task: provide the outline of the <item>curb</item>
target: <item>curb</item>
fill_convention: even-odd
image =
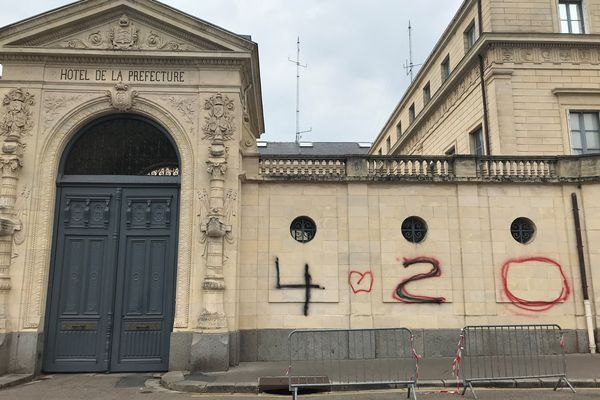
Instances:
[[[0,376],[0,389],[4,389],[25,383],[33,379],[34,375],[32,374],[9,374]]]
[[[162,386],[170,390],[195,393],[216,393],[220,394],[249,393],[255,394],[259,393],[258,382],[240,382],[236,383],[218,382],[206,382],[189,380],[185,380],[184,373],[179,371],[166,374],[161,378],[160,383]],[[556,385],[557,380],[541,379],[527,379],[525,380],[506,380],[487,382],[474,382],[473,387],[478,388],[484,387],[501,389],[512,388],[520,389],[547,388],[551,389]],[[456,380],[437,379],[435,380],[420,380],[417,385],[418,388],[456,388]],[[591,378],[585,379],[570,379],[571,384],[576,388],[600,388],[600,378],[596,379]],[[380,385],[377,387],[361,387],[360,390],[371,389],[393,389],[396,385]],[[349,386],[345,387],[336,387],[334,391],[350,391],[357,390],[357,387]],[[563,384],[559,390],[569,390],[567,386]]]

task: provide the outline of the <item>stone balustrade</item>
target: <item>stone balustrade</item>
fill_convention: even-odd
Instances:
[[[258,162],[258,166],[253,168],[248,164],[246,170],[246,180],[289,180],[386,181],[390,180],[432,182],[442,181],[521,182],[576,182],[600,180],[600,154],[576,156],[489,156],[479,157],[467,155],[441,156],[356,156],[341,157],[263,156],[247,159],[247,163]]]
[[[316,158],[261,158],[259,161],[259,175],[266,177],[284,177],[288,178],[299,177],[344,177],[346,174],[346,159]]]
[[[541,158],[519,157],[488,157],[481,159],[479,166],[479,173],[481,177],[498,178],[526,177],[531,178],[553,178],[556,174],[556,166],[558,162],[558,158]]]
[[[453,175],[453,164],[451,159],[447,157],[377,157],[377,158],[367,158],[368,172],[369,176],[376,177],[449,177]]]

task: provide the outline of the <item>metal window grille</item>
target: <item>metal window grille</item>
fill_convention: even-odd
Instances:
[[[305,243],[311,241],[314,237],[316,233],[316,225],[313,220],[305,216],[301,216],[293,220],[290,227],[290,232],[293,238],[297,241],[301,243]]]
[[[401,229],[402,234],[407,241],[414,243],[419,243],[423,241],[426,235],[427,231],[427,226],[424,220],[416,216],[412,216],[405,219],[402,224]]]
[[[577,0],[559,0],[559,12],[561,28],[561,33],[565,33],[580,34],[584,33],[582,5],[581,1]]]
[[[519,217],[513,221],[510,228],[512,237],[517,241],[523,244],[525,244],[531,241],[535,232],[535,227],[534,223],[530,220],[523,217]]]
[[[176,149],[171,141],[162,130],[151,122],[141,117],[116,115],[95,121],[83,129],[82,133],[78,136],[70,147],[64,161],[63,174],[68,175],[126,175],[175,176],[179,175],[179,161]]]

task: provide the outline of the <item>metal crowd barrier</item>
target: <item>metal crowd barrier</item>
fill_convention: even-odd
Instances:
[[[558,378],[554,391],[564,382],[574,392],[576,392],[567,378],[566,364],[564,352],[564,336],[559,325],[551,325],[508,325],[486,326],[466,326],[462,331],[453,365],[458,380],[462,377],[463,387],[462,396],[469,388],[477,400],[472,383],[504,380],[513,381],[524,379]]]
[[[405,328],[395,328],[391,329],[365,329],[351,330],[347,329],[325,330],[296,330],[290,333],[288,340],[289,346],[289,367],[287,372],[289,388],[294,400],[298,398],[299,389],[344,386],[376,386],[387,387],[400,385],[408,388],[407,399],[411,396],[416,400],[416,389],[419,356],[414,349],[412,332]]]

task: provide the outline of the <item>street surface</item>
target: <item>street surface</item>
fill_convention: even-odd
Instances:
[[[144,374],[54,374],[32,382],[0,391],[0,400],[149,400],[186,400],[191,399],[204,400],[261,400],[290,399],[291,396],[267,394],[204,394],[173,392],[158,388],[145,388],[145,382],[150,379],[150,383],[157,383],[157,379],[152,380],[152,375]],[[575,395],[566,389],[555,392],[550,389],[477,389],[479,400],[538,400],[577,400],[600,399],[600,389],[588,389],[580,388]],[[390,390],[378,392],[348,392],[307,394],[299,398],[310,400],[349,400],[353,399],[370,400],[406,399],[406,390]],[[455,394],[442,392],[434,389],[417,390],[418,399],[427,400],[436,400],[463,399]],[[472,400],[473,396],[468,393],[464,400]]]

